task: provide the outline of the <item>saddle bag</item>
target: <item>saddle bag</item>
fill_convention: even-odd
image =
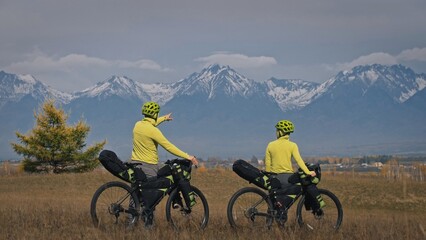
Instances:
[[[99,160],[104,167],[106,169],[112,174],[117,177],[127,182],[132,183],[138,181],[142,182],[146,181],[146,176],[144,172],[140,169],[138,168],[131,168],[121,161],[118,157],[113,151],[107,150],[103,150],[99,155]]]
[[[260,170],[249,163],[246,161],[241,159],[236,161],[235,161],[233,165],[233,171],[242,178],[246,180],[250,183],[252,183],[259,187],[264,189],[266,190],[270,190],[271,188],[270,181],[269,177],[260,171]]]

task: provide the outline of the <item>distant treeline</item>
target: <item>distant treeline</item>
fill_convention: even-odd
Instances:
[[[400,164],[424,163],[426,163],[426,156],[405,156],[383,155],[367,155],[369,156],[353,157],[309,157],[305,158],[306,161],[311,162],[317,162],[323,164],[361,164],[365,163],[370,164],[379,162],[385,164],[389,162],[397,162]]]

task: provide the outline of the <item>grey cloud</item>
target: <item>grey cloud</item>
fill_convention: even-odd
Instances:
[[[336,70],[358,63],[376,61],[415,64],[418,70],[426,72],[425,50],[426,46],[426,0],[361,0],[357,1],[341,0],[306,0],[302,1],[286,0],[222,0],[210,1],[188,0],[137,1],[131,0],[77,0],[73,1],[31,0],[1,0],[0,5],[0,30],[1,34],[0,49],[0,69],[35,75],[38,79],[71,89],[65,85],[72,81],[83,85],[102,80],[110,74],[121,74],[132,75],[137,79],[154,82],[173,81],[199,70],[200,64],[219,62],[229,65],[259,81],[273,76],[280,78],[300,78],[312,81],[325,81]],[[41,49],[44,55],[33,54],[35,49]],[[218,53],[221,49],[226,53]]]
[[[239,68],[255,68],[273,65],[277,64],[277,61],[273,57],[263,56],[252,56],[252,57],[241,54],[232,53],[224,52],[219,52],[206,57],[202,57],[195,59],[195,61],[202,62],[207,65],[214,64],[219,63],[217,64],[227,65]]]

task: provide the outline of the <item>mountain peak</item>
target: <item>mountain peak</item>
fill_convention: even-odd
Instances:
[[[378,64],[374,64],[372,65],[367,65],[357,66],[348,71],[339,72],[335,77],[322,84],[322,89],[325,90],[338,87],[339,86],[352,85],[352,89],[356,85],[364,92],[366,92],[373,87],[383,89],[392,98],[397,102],[401,103],[404,102],[417,92],[426,87],[426,79],[424,74],[417,74],[411,69],[402,65],[395,65],[389,66]]]
[[[226,66],[218,64],[212,64],[202,70],[202,72],[210,72],[214,74],[217,74],[223,71],[235,71],[227,65]]]
[[[412,69],[399,64],[400,65],[392,65],[390,66],[378,64],[374,64],[370,65],[364,65],[356,66],[350,70],[341,72],[336,76],[347,76],[349,81],[356,80],[360,80],[368,84],[375,84],[376,80],[380,80],[384,81],[389,80],[389,76],[393,75],[406,77],[411,78],[415,77],[416,73]]]
[[[22,84],[26,84],[33,85],[37,83],[42,83],[37,80],[31,75],[27,74],[19,74],[19,75],[3,72],[5,71],[0,71],[0,80],[3,81],[14,82],[18,82]]]
[[[213,64],[201,70],[200,75],[199,73],[200,78],[204,78],[207,80],[216,80],[221,78],[225,79],[227,78],[229,79],[234,77],[234,76],[238,78],[245,78],[237,73],[236,71],[228,66],[225,66],[217,64]]]
[[[54,89],[46,85],[39,81],[31,75],[27,74],[19,74],[21,75],[12,74],[1,71],[0,74],[0,108],[5,102],[9,101],[14,102],[18,101],[24,97],[29,95],[30,96],[37,100],[42,101],[47,98],[53,98],[57,100],[62,103],[68,103],[72,99],[72,95],[67,93],[62,92]]]
[[[256,89],[255,82],[238,73],[228,66],[223,66],[216,63],[205,68],[199,73],[193,73],[187,78],[182,80],[177,83],[179,90],[176,92],[181,95],[191,95],[197,92],[201,92],[207,95],[209,100],[219,95],[223,94],[227,96],[232,96],[239,95],[245,97],[249,96]]]
[[[110,78],[96,84],[96,85],[86,89],[80,92],[76,93],[77,96],[82,97],[82,96],[87,97],[96,97],[102,99],[111,96],[118,96],[125,99],[136,98],[140,99],[144,101],[149,100],[150,98],[147,93],[143,90],[142,84],[135,81],[125,76],[115,76],[115,75]]]
[[[36,84],[38,81],[39,83],[39,81],[35,79],[32,75],[28,74],[21,74],[17,76],[19,77],[18,78],[25,82],[29,84]]]
[[[136,82],[129,78],[125,76],[118,76],[114,75],[109,79],[105,80],[104,82],[108,83],[112,87],[118,88],[123,87],[128,89],[134,87],[134,86],[136,83]]]

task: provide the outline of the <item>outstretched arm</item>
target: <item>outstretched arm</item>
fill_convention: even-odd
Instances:
[[[161,132],[161,131],[157,129],[157,131],[154,137],[154,140],[161,146],[170,153],[179,157],[186,159],[190,161],[195,165],[198,165],[198,161],[195,157],[184,152],[171,143]]]
[[[170,114],[167,114],[158,118],[155,124],[155,126],[157,126],[161,123],[165,121],[169,121],[173,120],[172,116],[170,115],[173,113],[168,113]]]

